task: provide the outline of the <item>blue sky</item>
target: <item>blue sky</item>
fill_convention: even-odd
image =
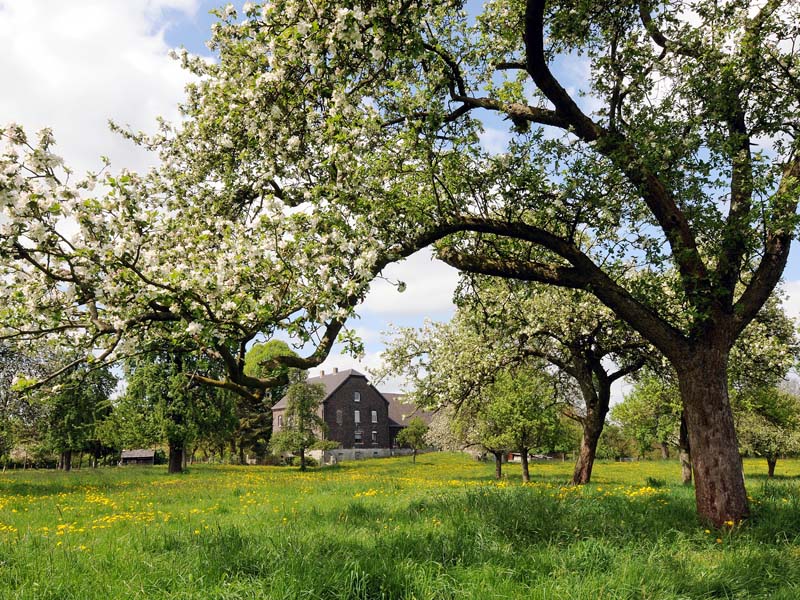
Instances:
[[[0,37],[4,42],[4,52],[0,54],[0,70],[4,75],[4,89],[0,97],[0,122],[18,122],[31,132],[46,126],[53,126],[61,155],[78,171],[100,167],[99,155],[111,156],[112,166],[139,169],[152,165],[155,159],[108,131],[108,118],[152,132],[157,115],[177,119],[176,105],[189,78],[167,54],[170,48],[184,46],[193,53],[210,54],[204,45],[214,18],[207,12],[221,3],[202,0],[0,0]],[[454,309],[450,299],[458,277],[454,270],[432,259],[427,250],[387,270],[388,278],[405,280],[409,288],[402,295],[384,281],[376,282],[354,325],[366,343],[367,355],[361,364],[335,351],[321,369],[377,366],[382,345],[380,333],[391,323],[398,325],[420,325],[426,316],[435,320],[448,319]],[[800,262],[795,244],[785,276],[790,297],[789,308],[792,315],[800,315]],[[504,122],[488,121],[483,144],[501,148],[508,136]],[[557,69],[565,84],[581,85],[582,65],[572,62]],[[398,388],[399,381],[391,381],[383,386],[388,392]]]

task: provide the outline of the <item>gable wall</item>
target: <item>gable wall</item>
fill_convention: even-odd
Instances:
[[[328,433],[326,438],[340,443],[342,448],[389,448],[391,444],[388,422],[388,405],[381,395],[363,378],[354,376],[347,379],[345,383],[330,396],[324,404],[324,419],[328,426]],[[361,424],[357,425],[354,421],[354,410],[360,410]],[[362,441],[359,445],[355,440],[355,433],[358,428],[362,432]],[[372,423],[371,414],[373,410],[377,412],[377,423]],[[360,402],[354,402],[354,394],[357,390],[361,395]],[[337,410],[341,410],[342,418],[341,424],[337,423]],[[377,432],[377,442],[372,441],[372,431]]]

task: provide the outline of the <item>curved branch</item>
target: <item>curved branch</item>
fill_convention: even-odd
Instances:
[[[693,58],[698,58],[701,54],[701,49],[695,46],[691,46],[684,43],[678,43],[668,39],[661,31],[653,20],[651,14],[651,8],[649,2],[643,0],[638,3],[640,20],[651,39],[660,47],[666,51]]]
[[[564,258],[572,266],[538,263],[515,259],[503,260],[459,252],[452,248],[439,248],[439,258],[452,266],[466,271],[521,280],[533,281],[589,291],[616,313],[667,356],[673,355],[677,348],[684,346],[686,339],[679,331],[666,322],[648,307],[637,300],[624,288],[612,279],[584,253],[571,242],[558,237],[547,231],[522,223],[510,223],[475,217],[463,217],[446,232],[440,231],[439,239],[458,231],[467,231],[492,234],[525,241],[542,247]]]
[[[553,75],[546,62],[544,50],[544,18],[545,0],[527,0],[526,6],[524,39],[526,48],[526,63],[528,72],[537,86],[554,105],[557,113],[565,117],[575,129],[577,134],[586,141],[593,141],[600,137],[603,132],[602,128],[586,115],[581,110]]]

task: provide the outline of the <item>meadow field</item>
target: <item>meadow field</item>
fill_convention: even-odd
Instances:
[[[800,461],[779,461],[776,480],[767,481],[765,461],[747,460],[745,466],[754,515],[750,521],[713,530],[696,521],[692,491],[681,487],[677,462],[598,463],[591,486],[568,487],[571,463],[550,462],[532,464],[532,484],[521,486],[518,466],[508,465],[506,480],[493,481],[493,465],[454,454],[426,454],[413,465],[408,457],[355,462],[302,473],[286,467],[193,466],[187,474],[168,476],[163,466],[91,469],[72,472],[7,472],[0,475],[0,598],[73,599],[231,599],[258,598],[459,599],[464,598],[597,599],[800,598]]]

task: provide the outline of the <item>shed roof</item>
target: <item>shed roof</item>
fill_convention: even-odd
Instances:
[[[133,459],[146,458],[154,458],[155,452],[154,450],[144,449],[135,449],[133,450],[123,450],[121,454],[121,459],[129,458]]]

